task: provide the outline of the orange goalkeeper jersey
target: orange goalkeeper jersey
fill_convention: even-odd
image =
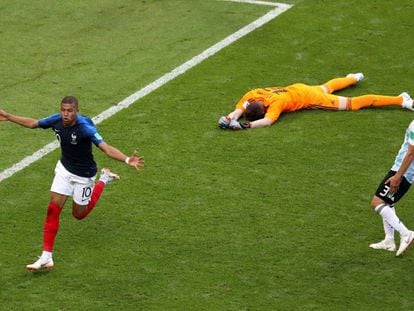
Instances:
[[[338,110],[338,96],[324,93],[324,92],[320,86],[309,86],[301,83],[297,83],[286,87],[271,87],[255,89],[246,93],[238,103],[237,102],[236,108],[240,109],[244,112],[250,101],[259,101],[263,103],[265,108],[265,118],[269,119],[274,123],[282,113],[295,111],[303,109],[321,109]]]

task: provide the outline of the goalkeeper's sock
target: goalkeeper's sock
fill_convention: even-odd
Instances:
[[[402,235],[406,234],[410,231],[407,228],[401,221],[398,217],[395,212],[390,206],[390,205],[384,203],[379,205],[375,208],[375,211],[382,216],[383,219],[387,221],[389,225],[393,227],[396,230]]]
[[[323,85],[323,86],[328,92],[330,94],[334,92],[348,87],[357,83],[357,80],[356,82],[355,78],[348,76],[350,77],[338,78],[337,78],[330,80],[324,84]]]
[[[54,244],[55,239],[59,228],[59,223],[60,215],[62,208],[56,204],[52,203],[50,203],[47,210],[47,213],[44,225],[43,246],[43,250],[48,252],[52,252]]]
[[[83,214],[80,214],[73,212],[73,216],[79,220],[84,219],[93,209],[96,205],[105,187],[105,183],[102,181],[98,181],[98,182],[94,187],[92,193],[91,198],[85,211]]]
[[[351,100],[351,110],[358,110],[365,107],[375,107],[390,106],[394,105],[397,106],[401,106],[403,100],[401,96],[393,96],[373,95],[365,95],[357,97],[352,97]]]

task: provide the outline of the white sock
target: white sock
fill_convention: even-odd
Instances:
[[[41,257],[42,261],[47,261],[51,259],[52,257],[52,252],[44,251],[43,250]]]
[[[383,224],[385,235],[385,240],[393,240],[394,242],[394,233],[395,231],[393,227],[389,224],[387,220],[383,218]],[[391,210],[395,213],[395,210],[393,205],[390,205]]]
[[[394,242],[394,231],[395,231],[393,227],[388,223],[388,221],[383,218],[383,224],[385,235],[385,240],[393,240]]]
[[[407,234],[409,230],[406,227],[400,220],[396,214],[395,210],[394,210],[387,204],[379,204],[375,209],[375,211],[381,215],[383,219],[387,221],[389,225],[399,232],[402,236],[403,235]]]

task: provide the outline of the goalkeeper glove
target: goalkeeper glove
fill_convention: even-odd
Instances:
[[[223,116],[219,119],[218,125],[219,123],[219,127],[223,129],[228,128],[229,128],[229,127],[231,120],[229,117]]]
[[[250,128],[250,122],[240,123],[238,121],[234,120],[233,119],[230,123],[229,127],[234,130],[239,130],[246,129]]]

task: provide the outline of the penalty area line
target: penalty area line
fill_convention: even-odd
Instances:
[[[235,32],[202,52],[176,68],[124,99],[116,105],[112,106],[98,115],[92,118],[96,125],[111,117],[120,111],[127,108],[142,98],[184,73],[231,44],[272,20],[292,7],[292,5],[277,3],[272,4],[276,7],[254,21]],[[0,182],[12,176],[57,149],[59,146],[57,140],[46,145],[29,156],[14,164],[10,167],[0,172]],[[271,2],[259,1],[228,0],[226,1],[251,3],[256,4],[263,4],[270,5]]]

